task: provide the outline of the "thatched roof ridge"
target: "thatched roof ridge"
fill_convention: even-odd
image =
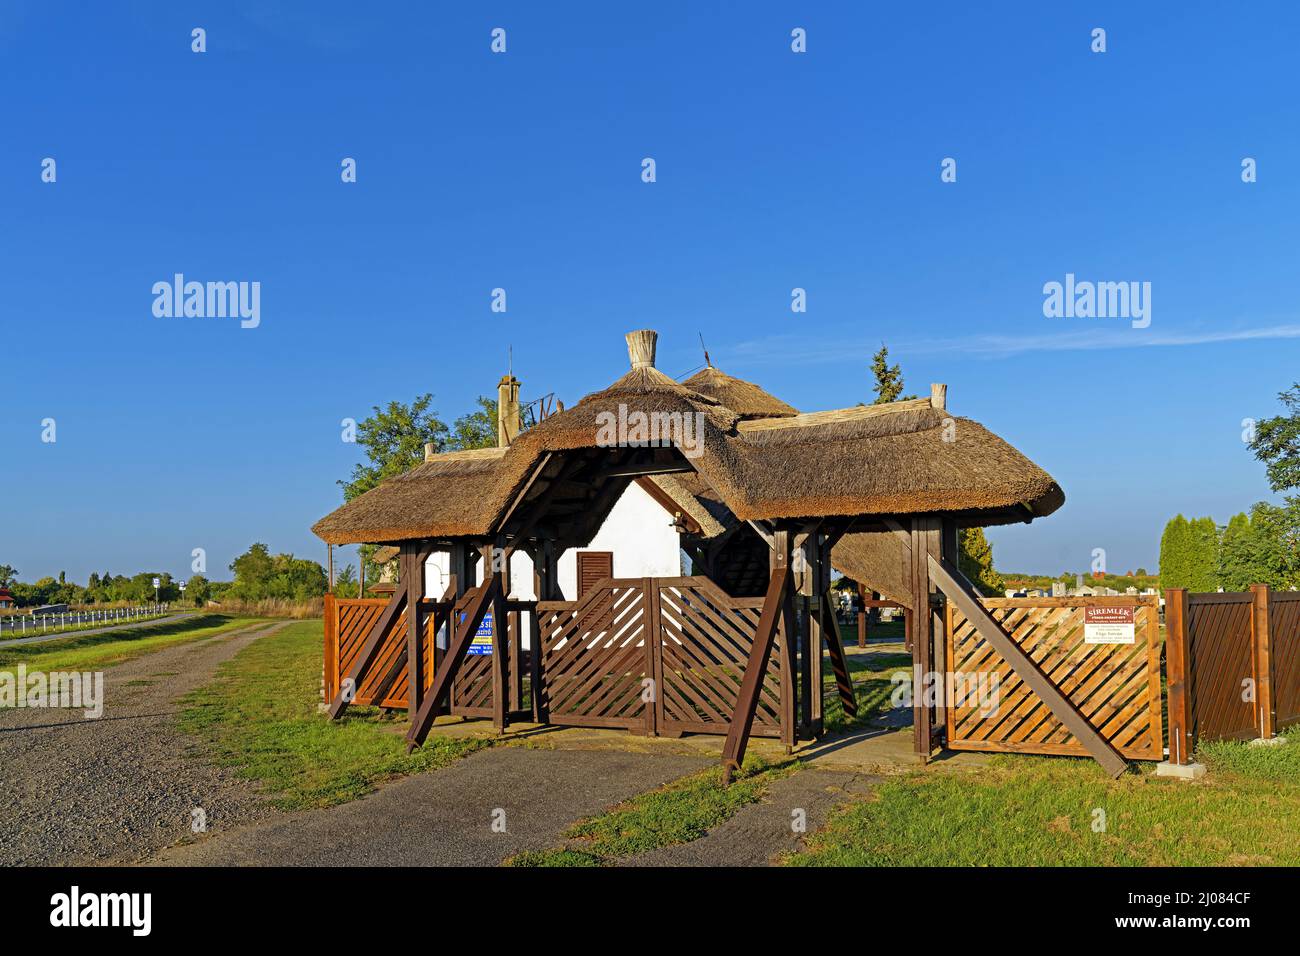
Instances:
[[[753,383],[729,375],[710,365],[684,381],[684,386],[709,397],[730,409],[742,420],[782,418],[799,414],[796,409]]]
[[[481,537],[494,532],[514,500],[535,492],[534,476],[558,481],[559,466],[547,456],[555,453],[636,448],[637,424],[689,424],[689,433],[641,433],[653,446],[672,439],[698,474],[677,477],[676,482],[700,502],[692,517],[712,532],[740,520],[947,513],[965,517],[974,525],[1028,520],[1055,511],[1065,498],[1055,481],[1014,448],[973,420],[952,417],[941,404],[925,399],[758,419],[747,418],[705,389],[675,381],[642,361],[616,381],[521,434],[510,447],[440,454],[344,505],[312,528],[329,543],[384,542],[423,537]],[[648,347],[643,341],[633,347],[645,356]]]

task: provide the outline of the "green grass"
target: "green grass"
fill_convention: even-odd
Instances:
[[[757,757],[746,761],[745,770],[727,788],[721,785],[720,768],[714,768],[677,780],[659,789],[639,795],[606,812],[574,824],[564,835],[573,843],[557,849],[524,852],[506,861],[509,866],[587,866],[602,865],[662,847],[695,841],[745,807],[760,800],[772,782],[797,770],[796,760],[770,766]]]
[[[1243,744],[1220,744],[1205,748],[1202,757],[1209,766],[1209,776],[1196,783],[1153,777],[1149,766],[1112,781],[1090,760],[1018,756],[996,756],[988,766],[920,772],[882,782],[867,799],[841,808],[823,829],[809,837],[806,850],[783,861],[795,865],[874,866],[1004,866],[1300,865],[1300,745],[1299,741],[1273,748],[1250,748]],[[1098,808],[1106,814],[1104,832],[1093,832]]]
[[[407,756],[402,730],[407,714],[389,714],[377,708],[352,707],[336,722],[318,712],[322,641],[320,620],[293,623],[271,636],[253,643],[220,667],[216,680],[186,697],[181,724],[212,747],[218,760],[263,785],[278,806],[288,809],[328,806],[364,795],[385,779],[436,769],[488,744],[485,740],[430,736],[422,748]]]
[[[828,655],[823,662],[823,712],[825,729],[832,733],[866,725],[873,719],[891,708],[891,697],[896,686],[891,679],[897,673],[909,674],[912,666],[912,657],[899,647],[870,645],[868,650],[849,653],[847,658],[858,704],[858,714],[852,718],[846,717],[836,686]]]
[[[99,669],[179,643],[205,639],[256,623],[255,619],[232,617],[220,614],[200,614],[168,624],[140,627],[127,627],[93,635],[73,635],[44,642],[0,648],[0,670],[11,671],[19,664],[25,664],[29,671],[58,671]]]

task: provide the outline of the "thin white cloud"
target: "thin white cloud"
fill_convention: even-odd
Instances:
[[[891,355],[926,355],[958,353],[974,357],[1001,358],[1031,353],[1157,347],[1174,347],[1245,341],[1300,339],[1300,324],[1285,324],[1266,327],[1170,332],[1124,327],[1065,330],[1034,335],[965,335],[889,343]],[[812,346],[805,337],[778,336],[738,343],[727,352],[738,360],[759,364],[770,361],[779,361],[785,364],[820,364],[859,359],[879,348],[878,335],[857,340],[829,333],[819,337]]]

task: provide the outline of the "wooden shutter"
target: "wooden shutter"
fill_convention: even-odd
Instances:
[[[613,576],[613,552],[595,551],[585,551],[577,554],[578,600],[580,600],[598,581]],[[605,598],[599,599],[590,606],[582,623],[583,629],[595,633],[608,631],[613,625],[613,612],[612,591]]]
[[[603,578],[613,576],[613,552],[595,551],[584,551],[577,554],[578,599],[580,600],[595,583]]]

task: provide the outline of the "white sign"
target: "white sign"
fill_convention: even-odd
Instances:
[[[1084,637],[1086,644],[1135,644],[1134,608],[1130,607],[1087,606],[1085,610]]]
[[[160,578],[154,576],[152,586],[156,589],[160,587]]]

